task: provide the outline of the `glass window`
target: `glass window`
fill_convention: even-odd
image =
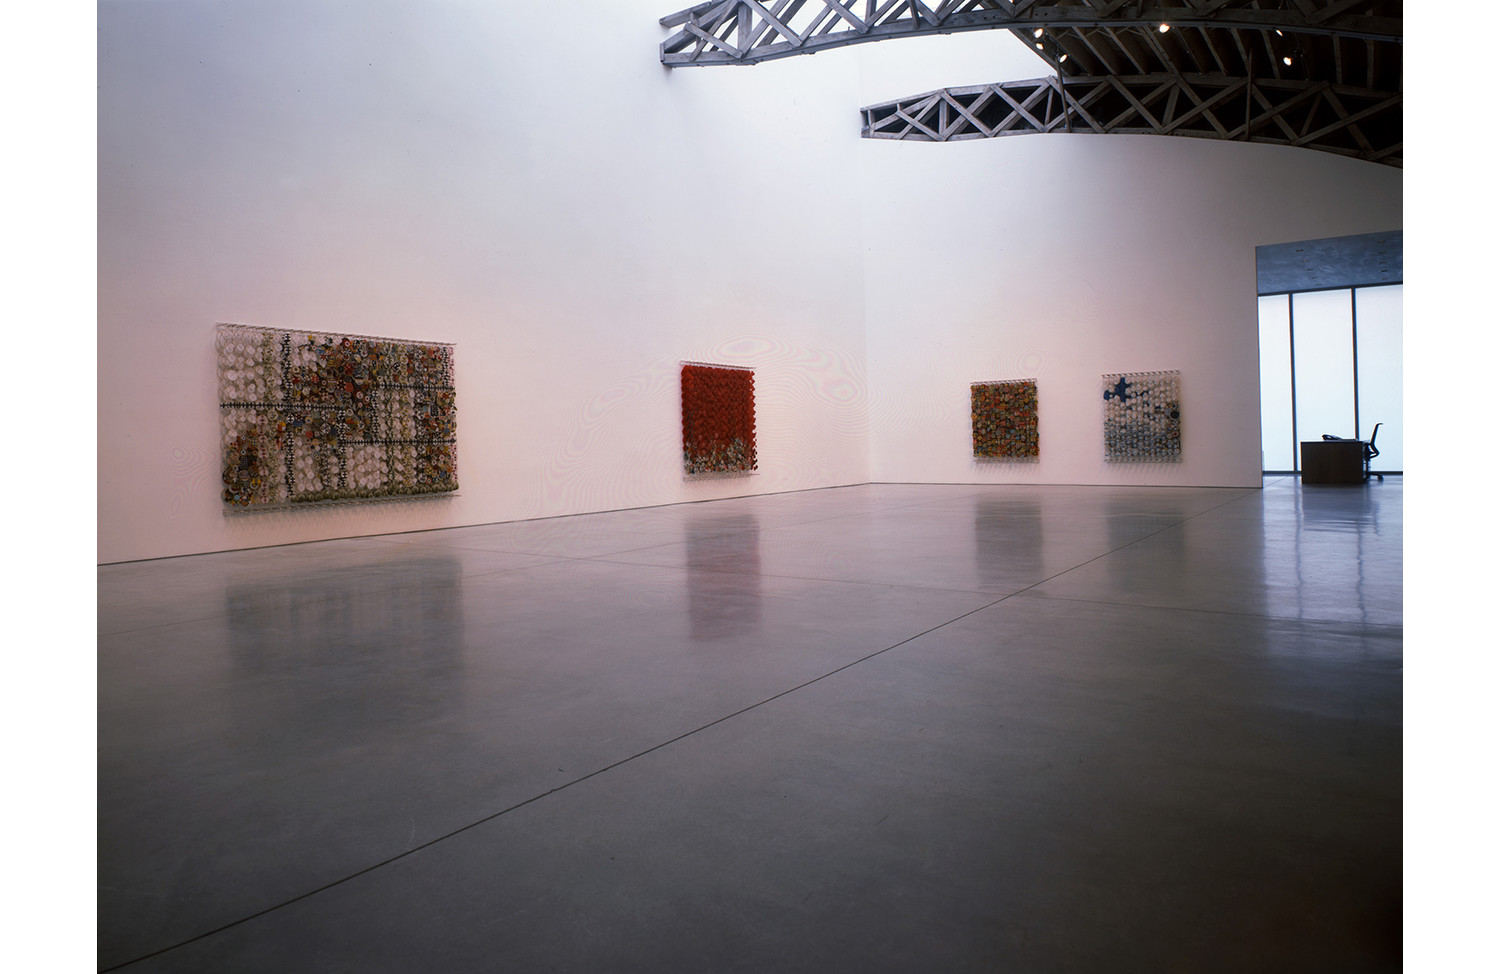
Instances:
[[[1263,296],[1259,298],[1262,469],[1272,471],[1292,471],[1296,469],[1295,440],[1292,430],[1291,351],[1289,323],[1289,294]]]
[[[1300,442],[1320,439],[1324,434],[1369,440],[1376,423],[1382,424],[1375,442],[1380,454],[1371,465],[1372,472],[1403,472],[1403,285],[1396,285],[1260,296],[1258,300],[1260,363],[1262,470],[1279,472],[1300,469]]]
[[[1328,434],[1350,439],[1356,437],[1352,294],[1350,290],[1296,293],[1291,299],[1296,433],[1299,442],[1317,440]]]
[[[1374,442],[1381,454],[1370,463],[1372,471],[1403,471],[1403,368],[1402,363],[1403,285],[1359,288],[1355,292],[1355,311],[1358,369],[1359,436],[1368,439],[1377,422],[1382,424]]]

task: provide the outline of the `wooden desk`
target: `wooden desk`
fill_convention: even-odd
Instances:
[[[1301,478],[1303,484],[1361,484],[1365,482],[1363,470],[1364,442],[1357,440],[1319,440],[1300,442]]]

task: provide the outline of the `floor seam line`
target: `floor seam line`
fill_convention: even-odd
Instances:
[[[926,611],[898,617],[905,622],[898,625],[878,627],[886,632],[877,631],[872,637],[850,639],[846,644],[843,639],[834,640],[830,634],[820,633],[791,640],[791,649],[805,651],[810,647],[822,648],[826,642],[832,642],[833,658],[826,661],[837,664],[831,670],[820,673],[822,662],[803,672],[816,674],[803,679],[794,671],[785,676],[802,681],[778,691],[779,680],[757,690],[753,682],[747,688],[746,696],[765,691],[770,695],[713,719],[708,719],[716,708],[703,708],[702,715],[695,719],[705,719],[706,722],[656,743],[650,743],[655,733],[640,735],[639,743],[630,745],[642,748],[636,752],[612,761],[602,747],[594,760],[604,760],[606,764],[524,798],[526,792],[540,786],[544,781],[537,781],[525,790],[520,790],[512,804],[494,812],[483,813],[486,801],[474,810],[481,814],[477,819],[401,851],[400,846],[392,842],[395,852],[386,855],[379,862],[356,868],[359,858],[349,857],[351,861],[344,866],[332,869],[327,874],[338,877],[257,910],[252,904],[243,907],[253,911],[224,922],[222,913],[219,918],[208,917],[207,921],[219,924],[209,931],[183,936],[183,933],[171,934],[183,938],[164,947],[154,948],[131,959],[111,963],[108,967],[98,967],[101,974],[127,969],[201,942],[210,941],[206,946],[211,950],[224,944],[213,939],[262,918],[273,917],[267,921],[275,929],[282,921],[274,919],[276,913],[355,881],[356,879],[374,876],[366,888],[354,887],[343,894],[336,894],[333,902],[315,901],[305,908],[316,914],[329,905],[338,908],[337,895],[350,895],[356,902],[368,892],[368,886],[375,885],[378,888],[400,879],[406,873],[372,875],[484,825],[497,823],[497,833],[478,833],[469,840],[477,845],[493,844],[497,838],[502,838],[514,828],[524,826],[529,820],[524,817],[511,823],[498,823],[498,820],[590,780],[618,770],[617,777],[595,787],[611,790],[622,784],[632,784],[640,779],[634,777],[639,772],[649,782],[662,764],[670,766],[683,758],[679,752],[657,753],[681,743],[690,751],[695,745],[689,739],[725,724],[718,739],[709,734],[702,745],[710,756],[718,752],[727,745],[733,747],[745,742],[747,734],[757,733],[756,728],[764,726],[766,722],[787,719],[790,713],[794,719],[799,714],[810,712],[816,715],[823,710],[823,705],[830,696],[842,695],[852,687],[855,690],[893,671],[900,671],[935,656],[941,658],[945,650],[980,638],[982,647],[992,652],[1004,650],[1005,644],[1000,636],[990,634],[989,626],[996,621],[1018,620],[1024,623],[1028,618],[1066,615],[1069,611],[1066,607],[1043,608],[1036,604],[1057,601],[1086,606],[1107,606],[1121,609],[1141,609],[1149,612],[1188,612],[1222,619],[1258,620],[1247,624],[1250,627],[1261,621],[1290,627],[1355,627],[1365,631],[1358,634],[1362,640],[1378,641],[1388,633],[1399,638],[1403,629],[1402,623],[1363,622],[1353,620],[1277,616],[1236,610],[1134,603],[1067,595],[1051,595],[1039,588],[1117,553],[1126,553],[1126,557],[1116,563],[1117,568],[1096,570],[1096,574],[1107,578],[1136,563],[1137,555],[1141,560],[1153,560],[1164,548],[1170,553],[1174,545],[1191,533],[1182,530],[1193,520],[1212,515],[1242,501],[1252,501],[1245,515],[1230,515],[1211,523],[1207,530],[1215,530],[1226,525],[1236,525],[1242,520],[1252,521],[1260,510],[1260,500],[1267,496],[1265,489],[1237,488],[1233,495],[1201,510],[1191,510],[1195,506],[1182,505],[1178,510],[1137,510],[1135,507],[1128,512],[1112,512],[1103,516],[1103,528],[1131,530],[1133,523],[1137,524],[1134,529],[1143,532],[1106,549],[1100,550],[1112,543],[1107,533],[1090,538],[1087,548],[1056,559],[1065,566],[1068,560],[1079,559],[1076,563],[1030,583],[1025,582],[1025,577],[1036,577],[1030,571],[1014,584],[1019,586],[1013,592],[1008,585],[998,592],[946,587],[913,586],[899,581],[860,580],[759,572],[695,568],[690,565],[651,565],[617,560],[633,554],[683,548],[683,541],[643,545],[625,550],[593,555],[536,554],[528,552],[514,552],[507,549],[473,548],[462,544],[452,547],[439,545],[414,545],[414,553],[450,553],[476,552],[524,555],[541,559],[539,564],[460,574],[460,582],[473,579],[508,581],[497,577],[560,567],[561,565],[595,564],[608,567],[632,568],[692,575],[700,572],[760,579],[786,580],[790,582],[813,582],[831,585],[855,585],[891,591],[892,596],[904,593],[961,594],[972,598],[934,599],[930,601],[937,603],[929,608],[937,611]],[[226,620],[233,626],[236,613],[214,613],[196,619],[162,622],[109,633],[97,633],[97,640],[169,629],[179,626]],[[829,679],[902,648],[909,649],[906,656],[887,661],[887,670],[874,669],[870,674],[854,674],[852,684],[838,684],[836,680]],[[836,662],[844,654],[837,653],[841,642],[845,651],[851,654],[863,651],[868,646],[886,638],[899,637],[899,633],[912,625],[933,622],[926,629],[840,664]],[[771,527],[769,531],[782,530],[796,531],[817,524],[861,518],[874,513],[889,513],[888,511],[840,514]],[[954,625],[1019,597],[1023,599],[1016,608],[988,616],[967,630],[960,629],[952,633],[943,632]],[[765,715],[756,714],[754,718],[763,722],[761,726],[753,722],[737,730],[727,725],[741,716],[750,716],[763,707],[787,698],[789,702],[789,711],[775,711],[774,708]],[[561,796],[562,810],[576,809],[578,804],[591,802],[598,793],[576,793],[572,798]],[[1317,528],[1307,528],[1300,500],[1297,501],[1295,516],[1296,536],[1299,545],[1304,534]],[[747,537],[754,543],[755,534],[736,529],[714,534],[726,542],[740,542]],[[345,540],[368,544],[372,547],[388,543],[387,538],[396,537],[392,535],[363,536],[348,539],[327,539],[333,541]],[[789,697],[816,684],[825,685],[802,702],[790,702]],[[904,513],[911,510],[924,510],[929,507],[927,502],[914,502],[892,508],[891,511]],[[432,862],[418,859],[402,868],[425,871],[432,867]],[[640,759],[655,755],[658,765],[647,763],[641,769],[631,769],[626,766]],[[259,936],[263,928],[252,928],[229,937],[231,945],[240,936]],[[559,807],[542,806],[525,814],[551,816]],[[1089,584],[1085,575],[1067,586],[1058,586],[1058,589],[1082,588]],[[981,562],[968,577],[984,577],[987,563]],[[1145,545],[1144,542],[1169,533],[1168,540],[1160,545]],[[313,600],[309,604],[322,605],[337,601],[337,595]],[[871,592],[852,590],[848,594],[857,595],[861,601],[875,597]],[[1295,478],[1282,478],[1266,482],[1269,485],[1279,485],[1283,480],[1291,479],[1298,490],[1302,490]],[[1184,578],[1193,566],[1186,562],[1177,568]],[[434,857],[442,861],[453,850],[439,850]],[[443,601],[462,600],[462,595],[439,596]],[[1216,622],[1211,618],[1204,620],[1205,625],[1228,626],[1225,622]],[[656,731],[672,734],[671,721]],[[910,562],[903,562],[906,574],[915,574]],[[305,914],[282,918],[294,924]],[[132,947],[131,952],[149,948],[149,943]],[[675,578],[660,579],[677,589]],[[1046,561],[1045,552],[1037,558],[1038,567]],[[1062,515],[1081,518],[1095,518],[1095,515]],[[1300,566],[1298,570],[1299,589],[1303,583]],[[338,873],[353,867],[353,871],[339,877]],[[974,529],[976,543],[979,543],[979,528]],[[1129,590],[1126,586],[1116,586],[1114,591]],[[495,590],[510,589],[512,586],[497,586]],[[576,572],[561,573],[565,577],[577,575]],[[1140,545],[1141,553],[1128,550]],[[737,501],[740,497],[724,498],[724,501]],[[1399,550],[1399,525],[1395,539]],[[1049,523],[1039,514],[1038,523]],[[983,601],[968,610],[962,607]],[[1262,525],[1262,532],[1268,534],[1270,529]],[[1355,723],[1366,719],[1366,716],[1358,716]],[[1364,579],[1363,571],[1358,577],[1362,585]],[[963,513],[955,503],[955,513]],[[1065,547],[1056,553],[1064,556]],[[671,507],[676,505],[655,505],[656,507]],[[995,544],[988,538],[982,543]],[[142,559],[142,563],[159,559]],[[415,834],[408,837],[409,842],[415,839]],[[225,554],[221,552],[209,552],[204,554]],[[317,883],[320,881],[313,877],[310,881]],[[1402,657],[1395,658],[1398,666]],[[854,488],[862,485],[843,485]],[[718,500],[710,500],[709,503],[718,503]],[[231,548],[229,555],[237,552]],[[99,565],[101,570],[109,565]],[[112,888],[99,886],[100,890]],[[232,918],[235,914],[225,911]],[[612,576],[614,573],[601,573]],[[614,512],[599,512],[599,513],[614,513]]]
[[[1141,539],[1140,538],[1041,580],[1026,588],[1000,597],[874,652],[641,751],[522,801],[350,874],[241,918],[174,944],[100,971],[107,974],[213,936],[287,907],[349,882],[569,788],[610,771],[801,690],[896,649],[1010,599],[1044,583],[1115,552]],[[1176,524],[1160,529],[1167,530]]]
[[[1054,596],[1038,594],[1030,597],[1042,600],[1172,612],[1189,612],[1277,622],[1301,623],[1325,625],[1356,625],[1372,628],[1403,629],[1402,623],[1358,622],[1351,620],[1268,615],[1250,612],[1243,612],[1226,609],[1213,609],[1126,602],[1070,596]]]
[[[312,897],[368,874],[546,798],[766,705],[884,654],[1012,597],[1008,595],[954,617],[867,655],[664,741],[496,812],[345,876],[213,929],[132,959],[100,970],[99,974],[108,974],[214,936]]]

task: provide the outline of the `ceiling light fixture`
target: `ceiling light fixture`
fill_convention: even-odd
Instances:
[[[1033,36],[1039,38],[1043,35],[1045,29],[1041,28],[1036,28],[1033,33]]]
[[[1168,32],[1171,28],[1169,24],[1164,22],[1159,25],[1158,30],[1159,33],[1164,33]]]
[[[1289,66],[1293,65],[1293,59],[1291,56],[1287,56],[1282,59],[1284,65]]]

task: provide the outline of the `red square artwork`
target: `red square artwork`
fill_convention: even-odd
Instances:
[[[754,374],[750,369],[684,363],[681,375],[683,446],[684,469],[687,474],[746,472],[756,469]]]

